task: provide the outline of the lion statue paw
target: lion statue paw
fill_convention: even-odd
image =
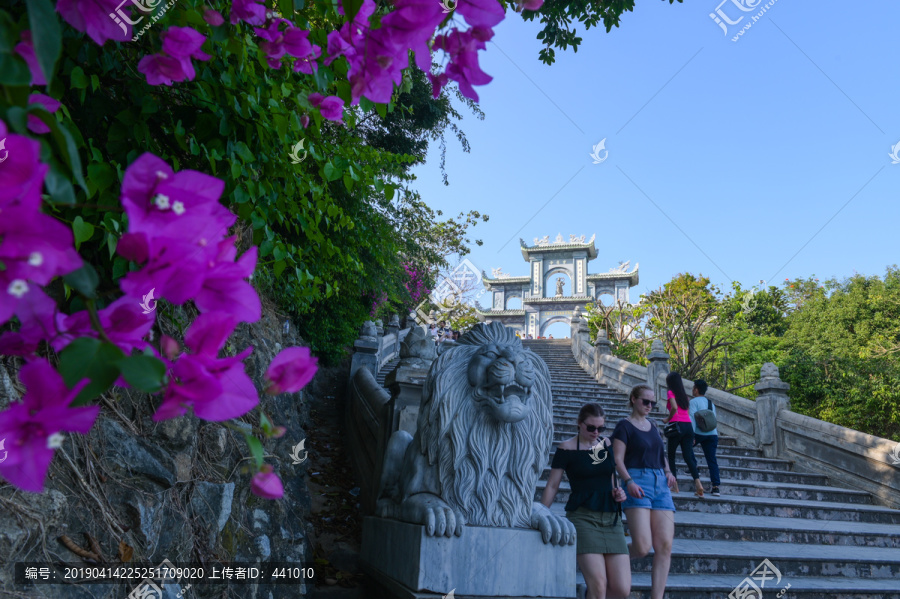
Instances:
[[[545,544],[548,543],[555,545],[570,545],[575,543],[575,528],[572,522],[568,518],[554,513],[544,505],[538,502],[534,502],[531,521],[531,527],[542,532],[542,539]]]

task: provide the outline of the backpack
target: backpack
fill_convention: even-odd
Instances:
[[[712,410],[712,404],[707,396],[708,408],[703,410],[696,412],[694,416],[697,427],[700,432],[707,433],[717,428],[717,421],[715,413]]]

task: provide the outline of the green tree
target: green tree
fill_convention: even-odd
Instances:
[[[648,333],[654,338],[661,340],[669,356],[671,369],[680,373],[686,378],[693,379],[714,359],[717,350],[730,344],[718,325],[719,309],[719,289],[706,277],[686,273],[678,275],[662,287],[645,295],[644,304],[648,320]]]
[[[527,21],[539,18],[544,27],[536,36],[544,45],[539,54],[540,60],[549,65],[555,62],[555,48],[566,50],[570,45],[576,53],[583,39],[577,35],[577,29],[571,26],[573,21],[582,23],[586,30],[597,26],[602,21],[607,33],[614,27],[618,27],[623,14],[634,9],[635,0],[546,0],[538,11],[523,11],[523,18]],[[673,5],[676,0],[668,0]]]

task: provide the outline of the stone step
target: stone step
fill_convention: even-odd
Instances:
[[[722,455],[717,457],[717,459],[720,469],[724,467],[747,468],[754,468],[766,470],[789,471],[793,469],[793,463],[784,459],[758,457],[730,456]],[[682,457],[680,448],[676,450],[676,459],[675,466],[680,471],[687,471],[687,466]],[[695,451],[695,458],[697,458],[698,466],[705,466],[705,458],[702,451]]]
[[[798,484],[781,482],[777,483],[739,480],[735,479],[721,479],[720,484],[721,497],[730,497],[735,501],[740,501],[745,497],[754,497],[797,500],[804,501],[819,501],[866,505],[872,505],[871,494],[862,491],[828,486]],[[570,484],[564,476],[554,501],[565,504],[568,500],[570,493]],[[693,484],[688,476],[678,477],[680,494],[675,497],[688,493],[693,494]],[[537,485],[536,500],[539,501],[544,490],[550,469],[546,467]],[[710,496],[711,486],[708,479],[701,479],[706,492],[706,496]]]
[[[400,359],[399,357],[391,360],[384,364],[378,372],[376,376],[376,380],[380,386],[384,386],[386,379],[387,375],[394,370],[399,363]]]
[[[745,516],[681,511],[676,514],[676,537],[685,539],[793,543],[807,545],[812,544],[878,547],[900,549],[900,526],[880,523],[850,522],[824,522],[812,520],[757,516]]]
[[[780,518],[776,516],[751,516],[728,513],[707,513],[680,511],[675,514],[675,538],[695,541],[701,544],[709,541],[748,542],[856,547],[882,548],[894,550],[900,549],[900,525],[878,523]],[[550,509],[555,513],[565,517],[564,503],[554,502]],[[627,513],[623,512],[626,534],[628,530]]]
[[[728,513],[752,516],[774,516],[784,518],[802,518],[822,521],[831,520],[845,522],[862,522],[892,524],[900,524],[900,510],[880,506],[822,501],[810,501],[761,497],[741,497],[739,501],[725,496],[715,497],[708,493],[702,498],[698,498],[693,495],[692,486],[690,491],[679,483],[683,491],[672,496],[678,510],[709,513]]]
[[[785,583],[790,582],[796,577],[811,576],[815,577],[832,575],[839,571],[843,577],[858,579],[889,579],[900,592],[900,549],[887,548],[816,545],[802,545],[778,543],[708,540],[702,541],[676,538],[673,542],[670,572],[690,572],[695,574],[712,575],[720,574],[737,576],[736,585],[766,558],[781,572]],[[652,554],[643,558],[631,560],[632,572],[650,572],[652,567]]]
[[[729,445],[718,445],[716,452],[717,457],[726,455],[750,457],[761,457],[761,450],[757,449],[740,447]],[[695,453],[698,458],[703,457],[702,447],[698,445],[694,449]],[[608,429],[602,433],[607,437],[613,432]],[[575,434],[573,430],[572,437]],[[585,449],[582,444],[582,449]]]
[[[805,599],[876,599],[900,599],[900,589],[895,581],[882,578],[874,579],[843,579],[832,576],[824,577],[792,577],[774,585],[774,580],[769,580],[763,589],[766,599],[775,599],[787,585],[791,585],[782,597],[789,599],[797,597]],[[667,580],[665,595],[666,599],[725,599],[742,583],[743,577],[734,575],[686,574],[670,573]],[[633,573],[630,599],[650,599],[651,578],[649,573]],[[586,588],[582,574],[577,572],[577,599],[584,599]],[[759,596],[752,591],[746,598],[755,599]]]
[[[720,468],[720,477],[724,479],[752,482],[790,483],[808,484],[822,486],[831,486],[827,477],[823,475],[791,471],[761,470],[753,468]],[[705,465],[699,465],[698,470],[705,488],[708,486],[709,476],[709,468]],[[682,466],[677,476],[681,488],[682,480],[687,481],[683,484],[690,484],[687,468]],[[552,464],[553,454],[551,453],[541,479],[545,481],[549,473],[549,464]]]

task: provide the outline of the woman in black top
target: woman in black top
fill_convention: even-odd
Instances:
[[[554,456],[549,477],[540,502],[550,508],[557,493],[564,470],[571,485],[570,497],[565,507],[567,518],[575,525],[577,562],[587,584],[586,599],[621,599],[630,595],[631,575],[627,544],[622,526],[620,502],[625,500],[625,492],[615,485],[615,463],[610,447],[610,440],[600,436],[605,420],[603,409],[598,404],[590,403],[582,407],[577,420],[578,435],[559,443]]]

